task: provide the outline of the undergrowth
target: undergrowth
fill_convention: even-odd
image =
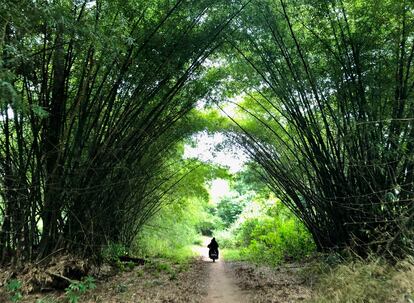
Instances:
[[[318,281],[314,287],[314,294],[312,299],[307,303],[410,303],[414,302],[414,259],[410,258],[400,262],[397,265],[393,266],[378,258],[369,260],[370,261],[354,260],[344,262],[335,266],[329,266],[325,264],[318,265],[318,269],[313,268],[305,274],[311,279],[318,275]]]
[[[203,221],[204,215],[202,204],[198,199],[191,199],[181,205],[168,205],[160,211],[161,212],[146,225],[142,229],[137,236],[131,249],[132,254],[141,257],[148,259],[152,259],[156,258],[167,259],[173,262],[180,263],[185,262],[191,259],[195,256],[192,246],[202,244],[202,240],[197,229],[199,222]]]
[[[247,261],[247,258],[242,255],[239,249],[223,248],[221,251],[222,258],[227,261]]]
[[[79,302],[81,296],[89,290],[95,289],[96,287],[94,278],[90,276],[89,276],[82,278],[82,281],[72,281],[70,285],[65,289],[65,294],[67,299],[69,303],[75,303]]]
[[[228,229],[217,233],[217,238],[221,248],[227,249],[224,252],[224,258],[228,260],[245,260],[250,262],[270,265],[275,266],[280,264],[285,261],[298,261],[314,253],[315,249],[315,245],[310,234],[302,223],[282,204],[279,202],[267,207],[266,212],[253,216],[249,215],[240,218]]]
[[[11,302],[19,302],[23,297],[21,291],[22,286],[22,282],[16,279],[12,279],[8,281],[5,286],[8,293],[9,293]]]
[[[148,242],[145,250],[140,250],[139,255],[143,255],[149,259],[165,259],[170,261],[174,263],[183,263],[187,262],[194,257],[195,257],[195,253],[190,246],[180,246],[176,247],[168,245],[161,240],[159,244],[153,242],[153,246],[148,247]]]

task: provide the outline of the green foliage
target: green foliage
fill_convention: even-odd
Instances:
[[[123,244],[119,244],[111,243],[104,247],[101,253],[104,262],[107,262],[112,263],[118,261],[120,256],[123,256],[127,254],[127,250]]]
[[[156,260],[151,260],[144,266],[147,268],[154,271],[159,272],[164,272],[171,273],[174,271],[169,263]]]
[[[0,256],[19,251],[25,259],[34,258],[32,251],[46,256],[59,246],[86,255],[111,242],[101,253],[104,260],[114,262],[134,244],[133,252],[143,255],[181,258],[190,255],[186,247],[196,242],[198,231],[209,236],[218,228],[229,228],[218,237],[224,247],[241,247],[243,256],[274,263],[286,258],[299,258],[314,249],[307,227],[319,250],[358,245],[362,256],[370,249],[391,251],[392,256],[414,251],[413,233],[414,211],[408,202],[413,200],[414,134],[413,114],[414,12],[412,1],[388,0],[296,1],[231,1],[225,0],[171,1],[167,0],[83,1],[23,1],[1,1],[0,36],[0,190]],[[284,209],[261,205],[258,213],[247,215],[251,203],[264,204],[271,196],[251,169],[240,174],[232,181],[233,194],[209,208],[205,182],[219,176],[229,178],[224,170],[182,158],[184,146],[192,134],[201,131],[217,131],[228,134],[257,163],[252,165],[272,191],[303,223]],[[226,108],[216,100],[238,103],[230,120],[218,110]],[[194,111],[197,101],[204,103],[205,111]],[[237,11],[247,2],[243,12]],[[228,26],[232,35],[225,34]]]
[[[14,279],[12,279],[8,281],[5,286],[6,290],[10,295],[10,300],[13,302],[19,302],[23,297],[21,290],[22,284],[20,280]]]
[[[130,271],[134,269],[136,265],[134,262],[130,261],[126,262],[123,262],[119,260],[115,262],[115,266],[121,271]]]
[[[174,204],[166,205],[140,232],[132,249],[133,253],[142,256],[147,256],[152,258],[157,257],[172,259],[180,262],[194,255],[190,247],[195,241],[199,240],[198,229],[199,222],[203,222],[207,215],[204,210],[203,201],[199,199],[193,198],[178,204]]]
[[[88,291],[96,288],[95,281],[93,277],[89,276],[86,277],[81,280],[83,281],[72,281],[69,286],[65,289],[65,294],[67,299],[69,303],[75,303],[79,302],[81,295]]]
[[[139,230],[160,208],[163,203],[174,203],[183,191],[190,197],[203,195],[198,183],[192,187],[180,187],[179,182],[199,164],[182,161],[182,141],[205,126],[190,113],[196,102],[208,96],[220,75],[201,64],[224,41],[226,29],[240,6],[236,1],[229,7],[228,2],[223,0],[177,1],[162,0],[148,1],[137,0],[117,1],[24,1],[1,1],[0,6],[0,139],[1,151],[0,176],[1,190],[10,194],[3,195],[0,213],[7,214],[10,225],[1,218],[0,255],[19,250],[24,258],[37,258],[31,252],[37,252],[45,257],[60,245],[74,253],[100,257],[97,248],[110,243],[121,243],[129,248]],[[31,232],[24,244],[20,238],[12,239],[13,235],[22,234],[25,230]]]
[[[414,244],[412,240],[414,209],[407,206],[407,201],[413,200],[414,186],[412,169],[414,162],[413,102],[414,60],[412,42],[414,38],[414,7],[412,1],[389,0],[385,1],[369,0],[317,1],[313,0],[279,1],[254,0],[241,14],[229,44],[226,69],[233,88],[239,86],[235,91],[222,86],[234,96],[243,92],[242,101],[238,103],[237,111],[232,117],[239,130],[232,138],[261,166],[261,175],[272,190],[304,223],[312,234],[319,251],[358,246],[359,254],[365,255],[372,250],[394,257],[414,253]]]
[[[246,221],[240,227],[239,241],[247,245],[241,249],[241,255],[251,260],[264,263],[275,265],[285,260],[298,260],[314,252],[315,247],[311,236],[300,221],[294,218],[282,219],[279,217],[263,217]]]
[[[250,165],[234,176],[231,183],[231,193],[219,202],[216,209],[216,216],[222,218],[224,228],[218,228],[214,234],[223,252],[223,257],[233,260],[246,260],[275,265],[283,261],[298,260],[314,252],[316,248],[312,236],[302,222],[278,199],[272,193],[269,188],[260,183],[254,171],[256,165]]]
[[[222,220],[226,229],[228,227],[237,220],[238,216],[242,213],[243,207],[244,205],[237,200],[231,197],[226,197],[222,199],[221,199],[217,206],[217,214]]]
[[[137,269],[136,272],[135,271],[137,277],[142,277],[144,274],[144,270],[140,268],[141,269]]]
[[[143,255],[149,258],[160,258],[167,259],[173,262],[177,263],[181,263],[186,262],[190,259],[195,256],[195,254],[190,245],[192,243],[188,243],[186,238],[174,239],[174,244],[170,239],[160,238],[156,238],[149,235],[145,235],[141,234],[139,238],[140,243],[140,248],[134,252],[138,255]]]
[[[235,233],[236,235],[235,230],[238,226],[233,225],[231,229],[228,229],[216,231],[215,236],[220,245],[221,248],[226,248],[230,249],[234,248],[239,247],[239,244],[236,238]]]
[[[195,239],[192,244],[199,246],[201,246],[203,243],[203,239],[200,237],[199,237]]]
[[[42,119],[45,118],[47,118],[49,115],[49,113],[42,107],[38,105],[34,104],[32,107],[33,114]]]
[[[167,260],[155,260],[157,259],[152,260],[145,264],[145,269],[151,271],[153,275],[158,276],[164,273],[168,275],[170,280],[175,280],[177,277],[177,273],[183,269],[181,266],[177,269],[173,267],[170,263],[172,260],[175,264],[177,260],[171,259]],[[181,263],[179,264],[183,264],[185,263]]]
[[[217,233],[217,238],[222,248],[226,249],[224,255],[228,254],[229,258],[233,259],[244,260],[275,265],[283,261],[299,260],[315,251],[315,245],[311,235],[302,223],[279,201],[273,198],[269,200],[265,199],[250,203],[243,211],[239,219],[228,229]]]
[[[209,212],[210,208],[208,203],[209,199],[209,194],[206,187],[208,181],[217,177],[228,174],[224,169],[192,160],[185,160],[197,163],[197,167],[178,184],[174,192],[169,197],[174,202],[164,204],[162,209],[140,230],[136,238],[132,251],[135,255],[146,256],[153,258],[167,258],[178,262],[182,262],[195,255],[190,247],[196,243],[200,243],[200,234],[213,227],[214,225],[213,221],[218,219]]]
[[[206,214],[204,220],[199,222],[197,225],[197,228],[201,235],[210,237],[214,234],[216,230],[219,230],[223,228],[223,222],[220,217],[217,216],[217,208],[212,205],[208,205],[206,209]]]
[[[123,244],[108,244],[102,251],[101,253],[102,261],[105,262],[109,263],[115,266],[121,271],[128,271],[132,270],[135,266],[136,265],[133,261],[124,262],[120,260],[121,255],[122,256],[126,256],[128,255],[128,251]]]
[[[123,283],[119,283],[116,287],[116,292],[119,293],[123,293],[127,292],[128,288],[128,286],[127,285]]]
[[[237,249],[225,248],[220,250],[220,253],[223,259],[227,261],[245,261],[249,260],[249,259],[242,255],[240,249]]]

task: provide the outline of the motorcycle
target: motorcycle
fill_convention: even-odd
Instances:
[[[216,250],[210,249],[209,252],[209,258],[213,260],[214,263],[217,258],[218,260],[218,250]]]

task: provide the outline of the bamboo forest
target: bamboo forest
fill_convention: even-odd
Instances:
[[[0,0],[0,302],[104,302],[147,302],[242,303],[246,302],[367,303],[414,303],[414,1],[408,0]]]

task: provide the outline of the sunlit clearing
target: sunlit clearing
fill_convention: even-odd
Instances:
[[[210,163],[221,166],[227,167],[231,173],[235,173],[241,170],[247,159],[246,155],[239,150],[230,145],[223,146],[225,142],[225,137],[222,133],[217,133],[210,135],[205,132],[201,132],[193,136],[193,140],[196,142],[195,146],[185,145],[184,154],[184,158],[196,158],[201,161]]]
[[[222,198],[230,193],[230,188],[229,183],[227,180],[221,179],[216,179],[211,182],[210,192],[211,200],[212,204],[217,204],[220,200]]]

